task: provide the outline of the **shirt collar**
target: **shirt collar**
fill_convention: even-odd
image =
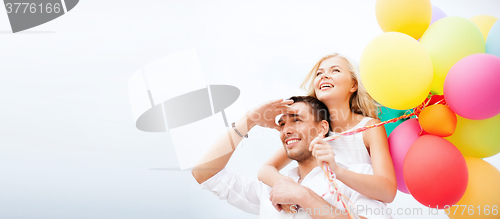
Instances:
[[[323,174],[323,170],[318,166],[313,169],[303,178],[302,182],[303,182],[309,178],[316,176],[318,174]],[[296,182],[298,182],[300,178],[299,171],[299,170],[298,166],[293,168],[288,172],[288,176],[294,180]]]

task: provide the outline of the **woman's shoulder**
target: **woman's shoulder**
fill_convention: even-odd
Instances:
[[[361,119],[357,126],[361,126],[361,127],[374,125],[380,123],[381,121],[379,119],[365,116],[361,116],[363,117]]]
[[[362,119],[366,121],[365,127],[366,126],[374,125],[382,122],[380,121],[382,120],[375,118],[369,117],[365,117]]]

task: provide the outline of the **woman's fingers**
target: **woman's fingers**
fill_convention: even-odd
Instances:
[[[322,146],[318,146],[314,148],[312,152],[313,156],[315,156],[315,157],[329,153],[330,153],[327,149],[323,148],[320,147]]]

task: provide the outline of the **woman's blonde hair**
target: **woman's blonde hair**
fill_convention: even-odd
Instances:
[[[330,58],[337,57],[341,58],[345,60],[352,78],[358,86],[357,90],[351,96],[349,100],[349,104],[350,108],[353,112],[361,115],[378,119],[378,108],[379,106],[376,102],[368,93],[364,87],[361,83],[359,75],[359,71],[354,61],[351,60],[337,53],[325,56],[318,61],[313,68],[306,77],[300,87],[307,91],[307,95],[311,96],[316,98],[315,90],[313,85],[317,70],[322,62],[323,61]]]

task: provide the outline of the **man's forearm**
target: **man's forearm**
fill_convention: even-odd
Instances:
[[[349,219],[348,214],[342,214],[340,210],[336,210],[337,208],[328,202],[316,193],[307,187],[302,187],[307,191],[302,193],[299,197],[298,204],[301,208],[306,209],[310,209],[305,212],[311,212],[310,216],[315,219],[321,219],[326,218],[333,219],[331,218],[338,219]],[[314,209],[320,209],[319,214],[315,213]],[[325,209],[326,205],[329,210],[327,211],[321,211]],[[363,218],[365,217],[360,217]]]
[[[192,174],[196,180],[200,184],[204,182],[216,174],[225,167],[237,146],[241,142],[242,138],[231,128],[225,132],[209,149],[198,163],[192,170]],[[251,127],[248,127],[247,124],[246,115],[243,115],[236,123],[236,129],[241,133],[239,134],[245,135]],[[228,154],[227,148],[231,148]]]

